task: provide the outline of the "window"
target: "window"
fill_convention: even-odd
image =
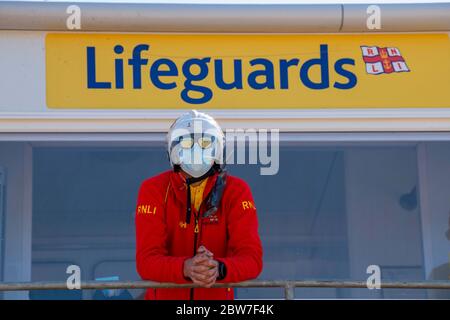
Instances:
[[[283,134],[280,146],[280,162],[278,175],[262,176],[258,165],[229,165],[229,173],[242,177],[251,186],[259,216],[260,233],[264,249],[264,269],[259,279],[274,279],[365,280],[370,275],[366,273],[368,265],[379,265],[383,280],[397,281],[448,280],[448,239],[450,200],[450,141],[426,141],[420,138],[360,139],[357,133],[340,141],[325,141],[323,133],[306,141],[301,134]],[[73,264],[80,266],[82,280],[92,280],[102,277],[117,277],[121,280],[138,280],[134,262],[134,211],[138,188],[143,179],[169,169],[164,140],[157,138],[144,142],[124,143],[119,141],[75,142],[0,142],[0,165],[7,172],[6,197],[5,281],[63,281],[67,280],[66,268]],[[318,289],[296,288],[296,298],[418,298],[450,294],[439,290],[363,289]],[[77,294],[69,291],[20,293],[32,298],[93,299],[95,291],[85,290]],[[271,288],[236,289],[236,298],[283,298],[283,290]],[[130,298],[141,299],[143,290],[129,290]],[[16,297],[11,293],[5,293],[7,298]],[[14,266],[21,267],[13,273]]]

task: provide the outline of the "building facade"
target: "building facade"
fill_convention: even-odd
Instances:
[[[142,180],[169,168],[164,137],[172,121],[184,111],[195,108],[212,114],[228,133],[242,133],[257,143],[245,145],[249,158],[252,150],[259,149],[254,162],[237,163],[238,159],[229,160],[229,171],[246,179],[252,188],[260,222],[260,232],[264,248],[264,269],[259,279],[366,280],[374,265],[380,268],[382,281],[449,280],[450,267],[450,4],[381,5],[371,9],[363,5],[219,5],[85,4],[0,2],[0,225],[2,282],[65,281],[69,265],[79,265],[83,281],[112,276],[124,280],[137,280],[134,256],[134,211],[138,188]],[[296,298],[449,298],[449,292],[435,290],[296,288]],[[42,298],[91,299],[95,292],[52,291],[3,292],[5,299],[37,299]],[[236,289],[236,298],[283,298],[282,288]],[[370,23],[378,11],[381,15],[381,29],[370,29]],[[271,139],[266,150],[263,142],[266,130]],[[142,291],[131,291],[133,298],[140,299]]]

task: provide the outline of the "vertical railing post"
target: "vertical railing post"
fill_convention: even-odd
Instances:
[[[285,285],[285,299],[288,300],[293,300],[295,295],[295,287],[291,282],[287,281]]]

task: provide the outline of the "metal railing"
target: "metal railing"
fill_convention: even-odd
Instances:
[[[291,300],[295,298],[295,288],[368,288],[366,281],[317,280],[294,280],[290,281],[282,280],[255,280],[237,283],[216,283],[211,287],[216,288],[284,288],[285,300]],[[106,282],[94,281],[80,282],[79,290],[98,289],[137,289],[160,288],[195,288],[200,286],[189,284],[160,283],[149,281],[110,281]],[[67,282],[18,282],[16,283],[0,283],[0,291],[17,291],[40,290],[68,290]],[[419,282],[381,282],[380,289],[450,289],[450,281],[421,281]]]

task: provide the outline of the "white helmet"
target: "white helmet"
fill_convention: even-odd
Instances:
[[[180,168],[194,178],[200,177],[207,173],[211,168],[215,164],[221,167],[223,163],[224,143],[225,138],[222,130],[216,121],[210,116],[204,113],[192,110],[178,117],[171,126],[167,135],[168,154],[172,168],[177,171]]]

